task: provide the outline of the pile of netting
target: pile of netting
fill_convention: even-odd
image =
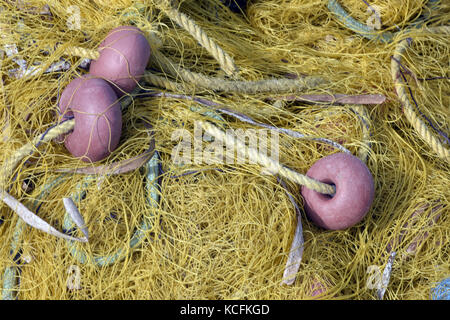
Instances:
[[[449,277],[450,133],[450,7],[448,1],[270,0],[236,1],[203,0],[161,1],[10,0],[0,3],[0,136],[2,169],[0,190],[4,202],[15,199],[14,205],[0,204],[0,290],[4,299],[429,299],[439,283]],[[90,164],[73,157],[61,142],[47,135],[57,124],[57,102],[62,91],[72,79],[86,73],[100,43],[110,30],[121,25],[135,25],[145,33],[152,51],[147,70],[136,91],[123,97],[123,128],[119,146],[103,162]],[[345,149],[365,161],[375,180],[375,198],[369,213],[354,227],[336,231],[320,229],[305,216],[299,184],[264,170],[260,164],[250,161],[214,161],[206,156],[212,143],[200,125],[206,122],[222,129],[277,133],[278,161],[302,175],[319,159]],[[17,214],[19,203],[64,235],[80,238],[88,230],[89,242],[60,238],[33,227]],[[62,199],[72,199],[84,220],[85,228],[75,227]]]

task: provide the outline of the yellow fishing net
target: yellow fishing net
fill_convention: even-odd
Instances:
[[[253,81],[267,79],[298,79],[315,75],[326,81],[301,93],[260,92],[254,93],[220,91],[191,83],[185,78],[168,73],[151,61],[149,69],[163,80],[177,85],[177,91],[143,81],[141,86],[152,90],[136,96],[123,113],[123,129],[119,147],[100,164],[112,164],[144,154],[150,144],[147,124],[151,125],[161,166],[156,194],[159,198],[158,206],[150,205],[146,166],[121,174],[83,175],[59,171],[100,165],[88,165],[71,156],[62,143],[54,141],[41,144],[23,158],[11,172],[3,174],[1,187],[58,230],[64,229],[65,211],[62,198],[73,196],[89,231],[89,243],[71,243],[27,226],[17,230],[19,217],[3,203],[0,212],[0,281],[3,285],[3,298],[34,299],[378,299],[385,269],[394,251],[389,281],[385,286],[384,299],[429,299],[432,286],[450,275],[449,250],[450,160],[439,156],[411,124],[396,93],[391,67],[396,46],[409,37],[412,41],[396,63],[404,76],[398,78],[416,115],[442,147],[447,149],[450,130],[449,34],[412,25],[425,12],[431,13],[424,22],[428,28],[448,24],[450,13],[447,1],[438,1],[431,10],[426,0],[338,1],[352,18],[364,24],[378,11],[382,28],[373,32],[393,32],[392,41],[382,42],[367,38],[345,26],[325,0],[250,0],[243,14],[233,12],[218,0],[185,1],[169,4],[165,1],[54,1],[36,1],[2,1],[0,8],[0,70],[1,164],[5,164],[22,147],[56,124],[56,106],[60,93],[74,77],[86,73],[84,58],[66,54],[71,47],[95,50],[109,31],[117,26],[134,24],[144,31],[153,49],[191,72],[232,81]],[[344,231],[327,231],[314,226],[300,209],[304,246],[302,259],[292,285],[281,284],[297,224],[296,211],[288,193],[303,208],[299,185],[286,180],[288,194],[275,176],[263,172],[258,164],[247,163],[174,163],[172,154],[181,139],[176,130],[184,129],[193,145],[197,121],[212,120],[219,128],[260,129],[253,124],[222,114],[189,98],[194,95],[249,117],[254,121],[339,143],[366,162],[375,180],[375,200],[364,221]],[[279,134],[279,162],[304,175],[314,162],[337,151],[324,142]],[[190,17],[234,62],[239,71],[228,76],[216,59],[184,28],[179,26],[164,9],[169,5]],[[385,102],[362,105],[295,101],[286,95],[385,95]],[[107,265],[79,262],[73,248],[90,256],[111,256],[122,250],[123,259]],[[151,211],[151,227],[145,232],[140,245],[130,250],[128,245],[136,230],[141,230],[143,216]],[[13,290],[4,289],[13,269],[17,268]],[[59,62],[66,68],[47,73],[46,69]],[[46,192],[45,187],[62,178]]]

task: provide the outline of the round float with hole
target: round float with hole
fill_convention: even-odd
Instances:
[[[69,152],[75,157],[87,162],[94,162],[99,161],[105,158],[118,146],[122,129],[122,116],[120,104],[116,94],[107,81],[87,75],[80,78],[74,79],[65,89],[62,93],[59,102],[59,111],[63,118],[66,119],[73,116],[75,120],[74,130],[65,137],[65,145]]]
[[[120,26],[110,31],[99,47],[100,57],[92,62],[89,70],[90,74],[103,78],[111,82],[111,86],[119,97],[132,91],[137,85],[144,73],[151,54],[151,48],[142,30],[133,26]]]
[[[320,227],[331,230],[340,230],[348,228],[360,222],[365,216],[370,208],[374,198],[374,183],[372,175],[366,165],[358,158],[350,154],[342,153],[337,153],[318,160],[308,171],[306,175],[319,181],[330,184],[335,186],[337,192],[333,195],[327,195],[316,192],[303,186],[301,192],[304,199],[304,206],[307,216],[314,223]]]

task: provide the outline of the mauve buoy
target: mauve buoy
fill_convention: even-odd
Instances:
[[[105,80],[88,76],[74,79],[64,90],[61,95],[58,106],[63,119],[73,115],[75,122],[74,130],[65,137],[65,146],[72,155],[86,162],[94,162],[99,161],[105,158],[118,146],[122,129],[122,117],[120,104],[116,94],[109,84]]]
[[[132,26],[120,26],[110,31],[98,48],[100,55],[98,59],[91,62],[89,73],[96,76],[101,77],[113,83],[112,86],[119,97],[126,93],[130,93],[137,85],[144,73],[150,57],[151,49],[149,43],[144,35],[143,31],[136,27]]]
[[[308,171],[306,175],[319,181],[326,183],[335,185],[336,191],[335,195],[331,196],[319,193],[303,186],[301,192],[304,199],[305,210],[308,217],[317,225],[323,228],[331,230],[340,230],[348,228],[360,222],[365,216],[369,210],[373,201],[374,195],[374,183],[372,175],[366,165],[358,158],[352,155],[344,153],[337,153],[318,160]]]

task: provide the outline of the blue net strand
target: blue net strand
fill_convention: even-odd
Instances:
[[[383,43],[389,43],[393,41],[396,35],[396,32],[386,31],[376,31],[369,26],[354,19],[340,4],[337,0],[329,0],[327,6],[330,11],[336,16],[338,20],[342,23],[349,29],[367,39]],[[423,26],[431,16],[431,13],[438,10],[439,0],[429,0],[425,8],[425,12],[413,22],[411,22],[409,28],[419,28]],[[372,6],[369,5],[367,1],[364,1],[369,8],[378,15]],[[398,31],[402,30],[398,27],[397,27]]]
[[[431,299],[434,300],[450,300],[450,276],[449,278],[442,280],[439,284],[438,282],[437,286],[431,289]]]

